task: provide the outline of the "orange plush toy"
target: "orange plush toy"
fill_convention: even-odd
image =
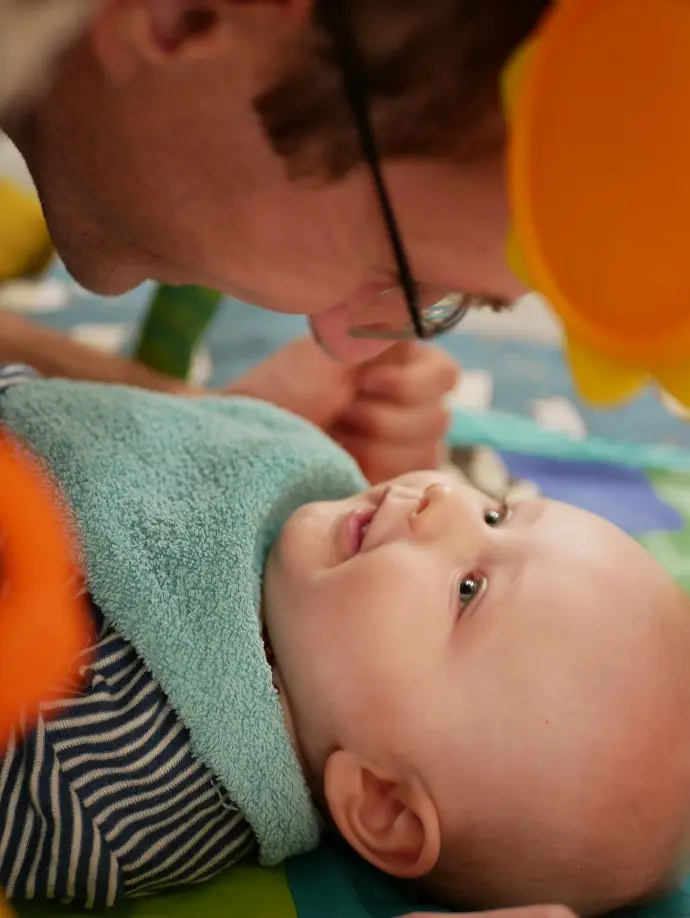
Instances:
[[[543,294],[562,320],[569,363],[580,394],[595,404],[610,405],[633,396],[648,382],[690,408],[690,265],[687,242],[690,190],[687,165],[690,160],[690,1],[680,0],[556,0],[537,30],[516,54],[504,75],[506,115],[509,124],[508,167],[513,228],[509,260],[528,286]]]
[[[4,432],[0,433],[0,757],[19,718],[26,724],[37,713],[39,704],[51,698],[69,679],[76,655],[89,644],[88,611],[85,600],[76,596],[75,575],[78,569],[67,512],[34,458],[19,444]]]
[[[0,918],[14,918],[14,913],[10,909],[1,890],[0,891]]]

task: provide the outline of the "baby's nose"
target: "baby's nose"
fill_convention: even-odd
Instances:
[[[428,514],[433,506],[434,509],[450,496],[450,488],[444,484],[438,483],[434,483],[426,488],[419,502],[415,515],[419,517],[426,513]]]
[[[456,536],[460,531],[466,536],[480,535],[481,517],[475,508],[456,491],[443,483],[435,483],[426,488],[411,519],[412,528],[422,539],[439,538],[445,536]]]
[[[456,503],[453,493],[447,485],[440,483],[434,483],[425,489],[413,514],[413,523],[423,533],[432,534],[450,518],[454,513],[452,505]]]

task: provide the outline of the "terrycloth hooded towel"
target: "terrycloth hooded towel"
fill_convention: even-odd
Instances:
[[[10,388],[0,402],[3,421],[44,459],[76,514],[91,594],[106,616],[137,649],[189,730],[196,754],[219,778],[256,832],[262,863],[271,864],[314,847],[319,838],[319,823],[285,726],[264,650],[259,619],[263,568],[271,544],[292,511],[309,500],[344,498],[366,485],[351,459],[311,425],[270,406],[247,399],[210,398],[189,400],[121,387],[39,380]]]

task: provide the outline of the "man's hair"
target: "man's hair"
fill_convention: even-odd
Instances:
[[[377,144],[383,157],[475,155],[487,139],[487,125],[498,122],[500,74],[512,52],[533,30],[552,0],[339,0],[346,5],[347,16],[357,40]],[[363,159],[354,122],[344,95],[342,76],[334,59],[330,37],[325,29],[321,1],[315,0],[312,22],[304,32],[303,41],[255,105],[276,152],[285,159],[292,174],[339,179]]]

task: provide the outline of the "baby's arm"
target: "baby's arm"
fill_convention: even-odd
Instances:
[[[0,885],[11,900],[57,900],[84,908],[112,907],[125,896],[147,894],[208,879],[254,852],[254,834],[215,777],[194,755],[189,734],[135,649],[107,621],[95,604],[91,604],[96,640],[92,649],[78,659],[79,691],[71,697],[45,705],[34,730],[18,730],[0,761]]]

